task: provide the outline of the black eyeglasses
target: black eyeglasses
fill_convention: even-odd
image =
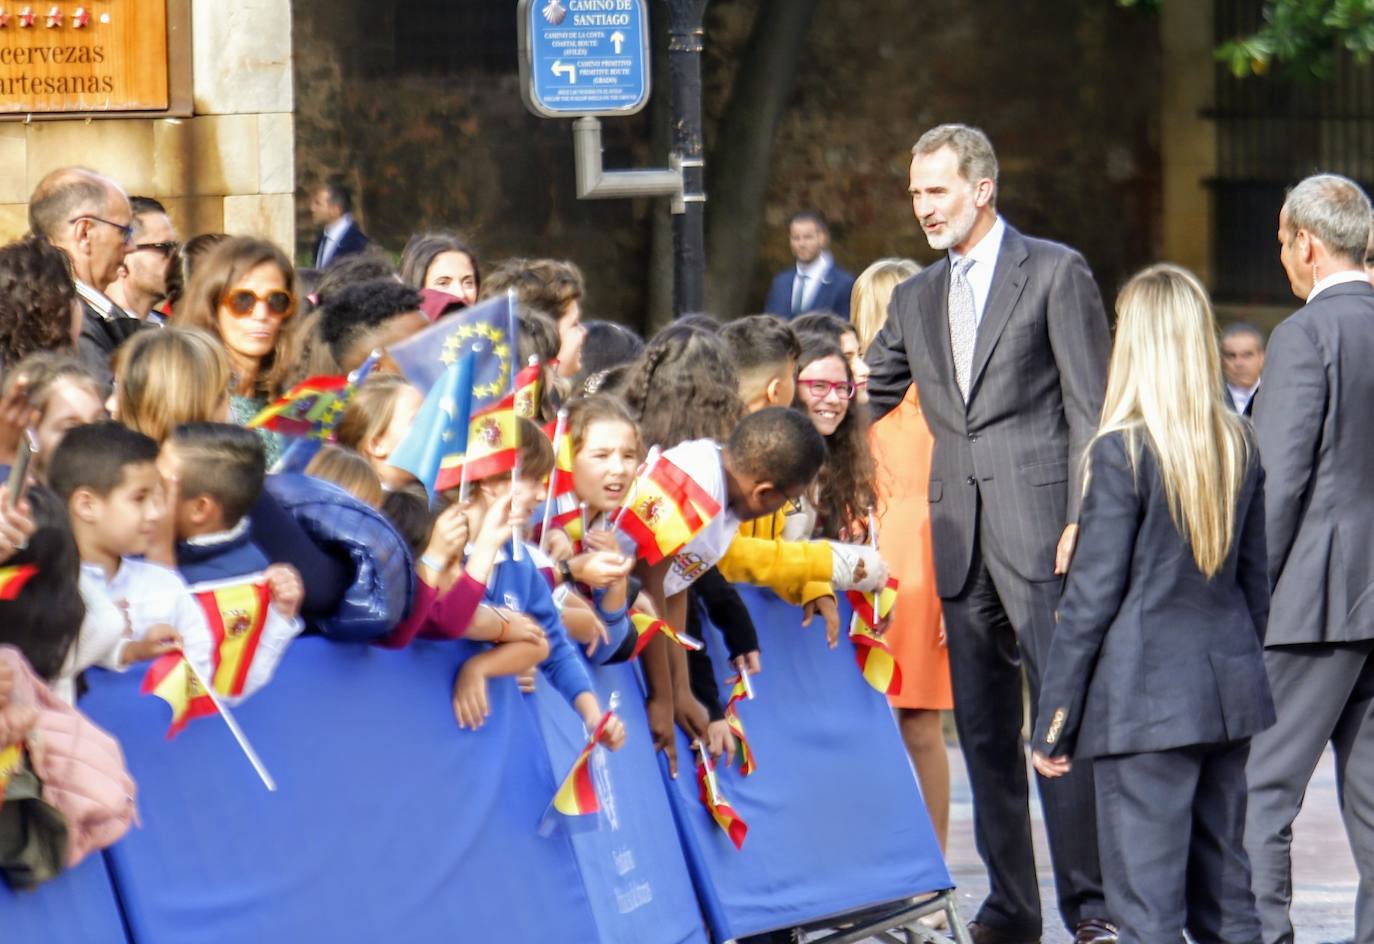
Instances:
[[[165,241],[167,242],[147,243],[137,243],[132,247],[131,252],[144,251],[155,251],[161,254],[165,257],[169,257],[173,253],[180,247],[180,243],[175,241]]]
[[[72,224],[81,220],[86,219],[105,224],[117,229],[121,232],[125,244],[132,244],[134,233],[134,228],[132,224],[120,224],[113,221],[96,216],[87,214],[70,219],[67,223]]]

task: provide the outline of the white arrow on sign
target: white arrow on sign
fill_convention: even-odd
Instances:
[[[611,35],[610,39],[614,46],[614,50],[617,55],[621,53],[623,44],[625,40],[625,36],[621,32],[617,31]]]
[[[566,73],[568,75],[570,84],[576,84],[577,78],[576,66],[573,64],[562,65],[561,60],[556,60],[552,65],[552,73],[556,77]]]

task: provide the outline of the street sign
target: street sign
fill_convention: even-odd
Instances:
[[[650,53],[646,0],[521,0],[518,9],[520,35],[522,93],[526,106],[541,117],[625,116],[637,113],[647,104],[650,90]]]

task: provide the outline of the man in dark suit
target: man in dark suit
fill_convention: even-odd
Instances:
[[[943,599],[958,732],[973,789],[976,844],[989,870],[990,892],[971,928],[975,944],[1019,944],[1040,941],[1042,919],[1030,827],[1023,723],[1022,664],[1035,705],[1065,569],[1071,555],[1081,488],[1081,454],[1096,429],[1104,393],[1110,333],[1099,293],[1083,257],[1068,247],[1022,235],[1003,221],[995,209],[997,165],[991,145],[980,130],[947,124],[925,133],[914,147],[910,183],[914,211],[931,247],[950,254],[896,288],[889,318],[869,352],[871,401],[877,417],[898,405],[913,380],[935,441],[929,495],[938,592]],[[1062,916],[1080,944],[1117,940],[1107,918],[1098,859],[1091,766],[1081,763],[1068,777],[1039,782]]]
[[[1307,304],[1271,332],[1264,386],[1255,411],[1256,436],[1265,473],[1269,575],[1273,585],[1265,658],[1278,716],[1277,724],[1254,739],[1247,774],[1250,789],[1246,839],[1265,944],[1291,944],[1295,937],[1288,913],[1292,895],[1291,828],[1318,760],[1328,741],[1335,747],[1342,812],[1360,877],[1356,907],[1356,943],[1374,944],[1374,441],[1370,435],[1369,412],[1374,399],[1374,294],[1362,266],[1371,220],[1371,203],[1355,182],[1331,174],[1306,179],[1291,191],[1279,216],[1280,258],[1294,293]]]
[[[315,268],[323,269],[336,259],[364,251],[371,242],[352,217],[352,198],[350,192],[339,183],[327,183],[317,188],[312,197],[310,208],[313,221],[322,228],[315,245]]]
[[[798,212],[789,220],[788,229],[791,248],[796,261],[795,266],[777,275],[770,288],[764,311],[788,320],[812,311],[829,311],[848,319],[854,277],[836,265],[829,251],[829,229],[824,217],[817,211]]]
[[[1256,395],[1260,386],[1265,356],[1265,339],[1262,331],[1255,326],[1245,323],[1234,323],[1223,330],[1221,340],[1221,357],[1227,395],[1225,400],[1235,411],[1245,416],[1252,416]]]
[[[129,199],[115,181],[83,168],[71,167],[56,169],[41,180],[30,198],[29,211],[30,229],[63,251],[69,258],[77,292],[84,313],[78,345],[78,357],[109,387],[114,379],[110,360],[117,346],[143,326],[143,322],[123,310],[104,293],[117,278],[126,254],[133,246],[133,215]]]

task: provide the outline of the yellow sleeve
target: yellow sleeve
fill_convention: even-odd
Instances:
[[[832,594],[829,582],[832,575],[832,552],[827,541],[794,541],[738,535],[717,565],[721,574],[730,581],[767,587],[792,604],[801,605],[819,596]],[[816,593],[817,585],[824,589]]]

